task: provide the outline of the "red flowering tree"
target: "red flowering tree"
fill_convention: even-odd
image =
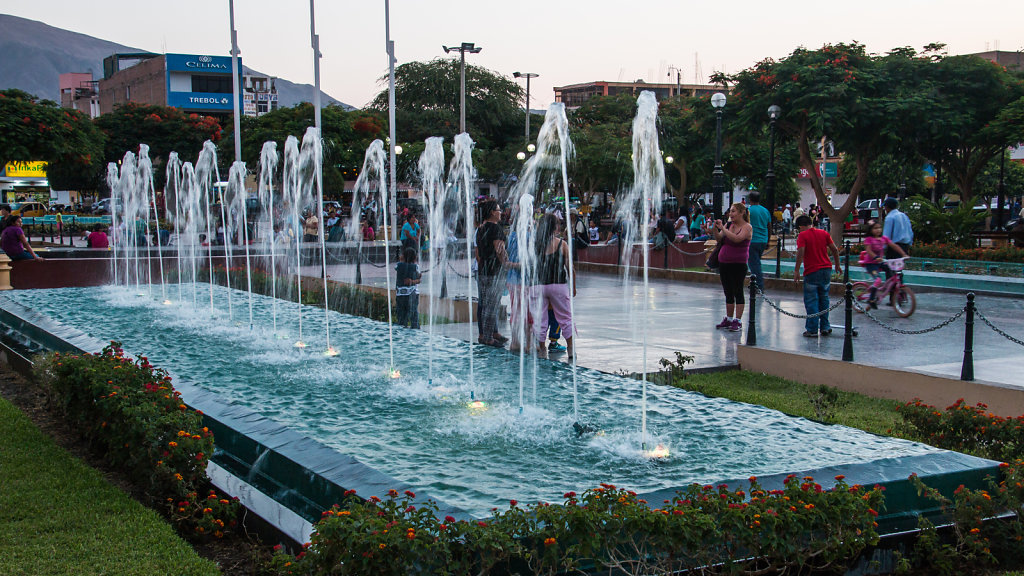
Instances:
[[[833,208],[818,179],[810,179],[817,200],[831,220],[841,222],[853,209],[866,181],[871,163],[879,155],[894,149],[899,141],[900,130],[915,114],[916,93],[910,67],[883,66],[884,58],[869,55],[861,43],[827,45],[815,51],[800,47],[779,62],[768,59],[732,77],[735,87],[729,104],[740,108],[739,117],[749,130],[760,130],[767,122],[766,110],[773,104],[780,106],[783,111],[776,125],[780,140],[794,143],[799,153],[799,165],[812,174],[816,173],[816,145],[824,136],[834,142],[837,149],[853,162],[856,172],[848,198],[841,207]],[[835,227],[832,234],[837,241],[843,229]]]
[[[165,176],[163,167],[170,152],[178,152],[183,161],[195,161],[205,140],[217,141],[221,139],[222,129],[219,121],[214,117],[195,114],[186,114],[177,108],[133,103],[126,103],[97,118],[94,122],[107,137],[104,153],[104,163],[120,160],[127,151],[138,152],[139,143],[150,145],[150,156],[154,162],[154,176],[157,188],[161,188]]]
[[[12,161],[31,161],[42,160],[49,163],[47,171],[51,186],[56,189],[70,189],[85,190],[95,188],[97,181],[97,176],[101,171],[104,136],[94,127],[88,116],[74,110],[61,109],[55,102],[43,100],[17,89],[0,90],[0,166]]]

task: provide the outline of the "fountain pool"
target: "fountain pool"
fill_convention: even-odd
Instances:
[[[464,359],[466,342],[435,337],[434,379],[428,384],[428,333],[397,328],[394,338],[399,379],[385,378],[389,363],[387,327],[372,320],[332,313],[332,337],[342,356],[333,358],[293,349],[290,338],[273,336],[272,298],[254,296],[254,332],[244,322],[228,323],[226,313],[211,315],[208,309],[166,305],[122,287],[17,291],[3,296],[100,340],[120,340],[129,353],[142,354],[180,380],[217,395],[225,406],[240,406],[352,458],[439,501],[480,517],[512,498],[522,501],[559,501],[564,491],[582,491],[605,481],[644,493],[661,492],[693,483],[807,470],[943,452],[923,445],[787,416],[772,410],[660,386],[648,389],[648,433],[651,443],[668,446],[670,458],[651,462],[638,452],[640,429],[634,415],[642,393],[640,381],[579,368],[580,417],[604,433],[577,439],[572,430],[573,414],[570,366],[541,360],[536,398],[527,398],[525,409],[519,413],[518,355],[486,347],[475,347],[477,396],[486,406],[472,409]],[[287,332],[294,311],[278,306],[278,332]],[[327,336],[306,325],[305,340],[319,343]],[[229,289],[216,286],[216,301],[223,302]],[[248,295],[231,291],[239,303]]]

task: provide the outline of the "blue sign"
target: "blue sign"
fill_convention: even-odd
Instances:
[[[198,109],[202,110],[231,111],[233,98],[232,94],[218,93],[182,92],[168,92],[167,97],[167,105],[185,110],[194,110]]]
[[[230,75],[232,68],[230,56],[191,55],[181,54],[166,54],[166,61],[167,71],[180,71],[210,73],[221,73]],[[239,61],[239,69],[241,72],[241,58]]]

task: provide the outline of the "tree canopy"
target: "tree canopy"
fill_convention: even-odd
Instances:
[[[96,128],[87,115],[77,111],[60,108],[55,102],[38,98],[17,89],[0,90],[0,166],[12,161],[29,161],[40,160],[48,162],[47,174],[52,187],[56,189],[92,189],[96,187],[103,160],[104,135]]]

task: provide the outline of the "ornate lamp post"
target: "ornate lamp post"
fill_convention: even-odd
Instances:
[[[723,109],[726,103],[726,97],[723,93],[719,92],[713,95],[711,99],[711,103],[716,113],[716,140],[715,163],[713,174],[713,182],[712,186],[713,192],[713,203],[714,217],[717,219],[722,217],[722,195],[724,191],[724,174],[721,164],[722,130],[722,117]],[[730,189],[730,197],[732,192]]]
[[[769,213],[772,224],[772,229],[774,230],[775,190],[774,154],[775,140],[774,135],[775,123],[781,113],[781,108],[777,105],[772,104],[768,109],[769,123],[769,160],[765,186]]]

